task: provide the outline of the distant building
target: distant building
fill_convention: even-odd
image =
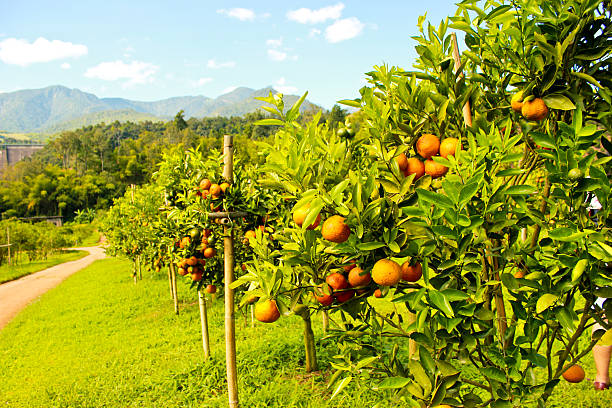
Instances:
[[[37,151],[42,149],[45,146],[41,144],[36,145],[36,144],[9,144],[5,145],[0,145],[0,170],[6,169],[7,167],[16,163],[26,158],[30,157]]]

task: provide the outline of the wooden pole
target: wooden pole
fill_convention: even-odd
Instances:
[[[7,227],[7,237],[8,261],[9,266],[11,263],[11,252],[10,235],[10,231],[8,225]]]
[[[172,299],[174,299],[174,290],[172,281],[171,268],[172,268],[170,263],[168,266],[168,277],[170,294]]]
[[[230,225],[224,224],[224,258],[225,304],[225,327],[226,361],[229,407],[235,408],[239,407],[236,360],[235,325],[235,307],[234,290],[230,287],[234,280],[234,260],[233,229]],[[225,135],[223,147],[224,155],[224,163],[223,176],[229,184],[233,181],[233,135]]]
[[[141,255],[139,255],[138,258],[138,270],[139,280],[142,280],[142,266],[141,261],[142,263]]]
[[[198,293],[198,297],[200,313],[201,323],[202,339],[204,354],[204,359],[207,360],[210,356],[210,349],[209,336],[208,325],[207,312],[206,301],[203,294],[199,289]]]
[[[417,344],[415,340],[411,339],[409,341],[409,357],[412,358],[417,355]],[[416,315],[408,310],[407,315],[407,320],[409,325],[410,325],[416,321]]]
[[[255,326],[254,308],[254,305],[250,305],[251,319],[251,327],[254,328]]]
[[[328,314],[326,310],[323,310],[322,313],[322,326],[323,332],[325,335],[328,331],[329,327],[329,318]]]
[[[178,297],[177,290],[176,271],[173,263],[170,264],[171,268],[171,275],[172,289],[174,305],[175,313],[177,316],[179,313]]]
[[[456,34],[452,32],[451,36],[452,42],[452,52],[455,65],[455,74],[459,70],[461,63]],[[472,126],[472,122],[471,109],[469,99],[465,104],[463,108],[463,112],[464,122],[467,128]],[[460,77],[462,77],[464,73],[460,73]]]

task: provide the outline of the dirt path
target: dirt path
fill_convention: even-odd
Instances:
[[[77,260],[63,263],[21,278],[14,281],[8,282],[0,285],[0,330],[14,317],[31,302],[49,290],[55,287],[72,274],[88,266],[96,260],[106,257],[103,247],[84,247],[82,248],[70,248],[72,249],[89,251],[89,255]]]

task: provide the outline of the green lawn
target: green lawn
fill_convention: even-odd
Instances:
[[[4,265],[0,266],[0,283],[7,282],[45,269],[65,262],[76,260],[88,255],[87,251],[66,250],[51,255],[45,260],[41,260],[29,262],[24,262],[17,265]]]
[[[71,277],[24,311],[0,333],[0,366],[2,370],[0,385],[0,407],[226,407],[222,301],[215,301],[210,312],[212,359],[203,364],[196,295],[179,281],[179,295],[182,300],[180,317],[174,315],[167,282],[163,276],[156,278],[146,274],[144,280],[135,285],[130,277],[128,262],[111,258],[97,262]],[[330,394],[321,375],[307,376],[303,370],[304,356],[301,333],[301,319],[295,316],[282,318],[275,324],[258,324],[254,329],[245,325],[242,317],[237,315],[237,343],[241,407],[372,407],[379,398],[388,398],[378,407],[405,406],[398,400],[392,400],[388,395],[358,389],[352,384],[344,394],[329,403]],[[596,393],[590,390],[591,384],[586,382],[576,385],[561,384],[549,406],[560,407],[612,407],[612,392]],[[337,352],[336,347],[325,340],[318,340],[318,351],[325,375],[329,374],[329,357]],[[590,359],[584,359],[588,377],[594,377],[593,365]],[[321,338],[319,317],[313,320],[316,338]]]

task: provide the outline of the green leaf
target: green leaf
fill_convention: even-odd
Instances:
[[[453,204],[451,200],[446,196],[438,193],[418,188],[417,191],[420,200],[426,201],[437,206],[445,208],[452,208]]]
[[[537,189],[533,186],[529,185],[515,185],[507,188],[504,193],[507,195],[528,195],[537,193]]]
[[[549,94],[551,95],[544,96],[543,99],[546,104],[549,108],[560,110],[572,110],[576,108],[574,104],[570,99],[565,96],[561,94]]]
[[[376,388],[376,390],[389,389],[395,389],[402,388],[409,384],[412,380],[408,378],[400,377],[388,377],[383,380]]]
[[[543,133],[537,132],[533,132],[531,135],[533,140],[535,144],[541,147],[551,148],[552,149],[556,149],[556,144],[554,139],[550,135]]]
[[[577,262],[572,271],[572,276],[571,274],[572,282],[574,282],[578,281],[584,272],[588,264],[588,260],[586,259],[582,259]]]
[[[455,316],[451,305],[449,301],[443,293],[436,291],[429,291],[428,295],[431,302],[434,307],[442,311],[447,317],[452,318]]]
[[[337,101],[337,103],[357,108],[361,108],[361,103],[359,99],[352,100],[348,99],[343,99],[345,100],[341,100]]]
[[[285,124],[284,122],[278,119],[269,118],[267,119],[263,119],[255,122],[254,125],[261,126],[284,126]]]
[[[596,79],[589,75],[585,73],[579,72],[573,72],[572,70],[571,74],[577,77],[585,80],[595,86],[599,88],[604,88]]]
[[[553,294],[543,294],[538,300],[536,306],[536,311],[539,315],[541,313],[548,308],[557,300],[557,296]]]
[[[564,308],[560,308],[556,313],[556,317],[559,322],[564,328],[570,332],[574,332],[575,330],[575,323],[572,317],[571,318],[571,313],[567,311],[568,310]]]
[[[353,377],[349,376],[341,380],[338,386],[334,392],[330,399],[331,400],[336,396],[351,382],[352,378]]]
[[[385,243],[379,242],[364,242],[366,243],[361,243],[357,245],[357,249],[361,251],[371,251],[385,246]]]
[[[506,376],[503,371],[496,367],[485,367],[480,369],[481,373],[486,377],[492,380],[502,383],[506,383],[507,379],[506,380]]]

